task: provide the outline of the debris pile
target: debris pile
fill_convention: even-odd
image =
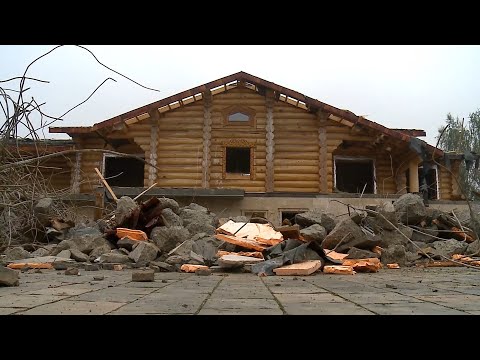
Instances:
[[[47,242],[10,247],[0,257],[1,264],[11,269],[46,269],[67,270],[71,273],[73,268],[91,271],[100,269],[147,268],[154,271],[181,271],[207,275],[215,271],[246,271],[262,276],[285,275],[308,275],[321,271],[330,274],[348,274],[376,272],[383,267],[393,269],[414,265],[433,266],[480,266],[480,241],[469,226],[471,220],[467,212],[448,213],[426,207],[419,195],[407,194],[392,202],[386,202],[379,206],[370,206],[363,210],[350,210],[348,216],[337,217],[319,208],[295,215],[295,224],[276,227],[263,218],[232,217],[219,219],[206,208],[194,203],[181,207],[174,199],[153,197],[140,204],[126,196],[119,198],[115,211],[106,218],[88,224],[67,222],[44,211],[38,211],[38,221],[44,224]],[[0,285],[17,283],[14,276],[2,266]],[[49,202],[42,200],[41,209]]]

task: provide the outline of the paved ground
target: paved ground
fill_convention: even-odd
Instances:
[[[469,314],[480,315],[480,272],[466,268],[432,268],[426,269],[414,268],[395,270],[382,270],[377,274],[329,275],[320,273],[305,277],[284,276],[258,277],[252,274],[213,274],[209,276],[201,276],[179,273],[155,273],[155,282],[145,283],[131,282],[131,270],[115,271],[106,270],[91,272],[81,271],[81,276],[67,276],[54,270],[44,270],[40,273],[21,273],[20,287],[0,287],[0,315],[13,314],[183,314],[191,315],[230,314],[268,315],[299,314],[303,315],[344,314],[362,315],[367,314],[437,314],[444,315]],[[94,281],[92,277],[104,274],[104,281]]]

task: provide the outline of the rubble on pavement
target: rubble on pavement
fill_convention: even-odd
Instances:
[[[206,208],[194,203],[182,207],[173,199],[152,197],[141,204],[126,196],[119,198],[115,211],[108,218],[85,224],[68,222],[49,215],[52,201],[42,199],[36,208],[39,223],[44,226],[47,242],[6,248],[0,258],[0,285],[12,286],[15,282],[11,269],[84,269],[88,271],[101,269],[148,268],[152,271],[182,271],[207,275],[214,271],[246,271],[261,276],[288,275],[308,275],[319,272],[330,274],[348,274],[377,272],[383,269],[395,269],[407,266],[480,266],[480,242],[470,226],[470,214],[465,212],[448,213],[426,207],[419,195],[405,194],[395,201],[367,207],[369,211],[351,211],[349,216],[337,217],[321,209],[313,209],[295,216],[295,224],[275,226],[262,218],[248,218],[241,216],[220,219]],[[150,281],[151,275],[138,275],[138,281]]]

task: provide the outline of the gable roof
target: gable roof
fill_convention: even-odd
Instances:
[[[49,127],[49,133],[61,133],[76,134],[89,133],[125,122],[137,118],[131,122],[135,122],[142,118],[148,117],[148,113],[155,109],[167,108],[163,112],[172,110],[185,104],[200,100],[203,92],[221,87],[227,88],[231,84],[235,82],[244,82],[251,85],[262,94],[267,88],[273,91],[276,99],[283,99],[291,104],[301,104],[303,109],[313,112],[322,111],[351,124],[358,124],[377,131],[388,136],[407,142],[416,136],[425,136],[424,130],[408,129],[392,129],[357,115],[350,111],[340,109],[282,86],[241,71],[237,73],[215,80],[143,106],[90,126],[70,127]],[[435,148],[426,143],[427,147],[432,149]]]

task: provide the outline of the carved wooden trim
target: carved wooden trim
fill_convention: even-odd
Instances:
[[[234,139],[230,139],[222,141],[222,146],[227,147],[255,147],[255,142],[251,142],[247,140],[243,139],[232,138]]]
[[[149,151],[148,158],[152,165],[157,166],[157,156],[158,151],[157,147],[158,143],[159,129],[158,123],[160,119],[160,115],[157,109],[155,109],[149,113],[150,117],[150,122],[151,126],[150,131],[150,138]],[[146,185],[151,186],[156,182],[157,176],[157,171],[156,167],[149,166],[148,171],[148,180]]]
[[[256,111],[249,107],[238,105],[233,105],[225,108],[221,111],[223,115],[223,126],[231,126],[235,127],[242,126],[255,127],[256,123]],[[227,119],[232,114],[239,112],[249,116],[249,121],[245,122],[232,122]]]
[[[203,136],[203,146],[202,169],[202,188],[209,188],[210,178],[210,171],[211,155],[210,151],[211,141],[211,131],[212,119],[211,112],[212,100],[212,96],[210,91],[202,93],[202,95],[204,102],[204,113]]]
[[[273,109],[274,101],[272,92],[267,92],[266,97],[266,107],[267,111],[266,116],[266,163],[265,186],[266,192],[274,192],[274,154],[275,150],[274,135],[274,124]]]
[[[317,118],[319,122],[318,139],[319,137],[319,192],[324,193],[328,193],[328,178],[327,165],[328,157],[327,134],[326,130],[327,120],[328,115],[320,111],[317,114]]]
[[[255,143],[250,142],[244,139],[230,139],[222,142],[222,179],[231,178],[245,178],[244,176],[240,177],[236,174],[227,174],[226,169],[226,151],[227,147],[246,148],[250,148],[250,179],[254,181],[255,175],[255,168],[254,164],[255,154]]]

